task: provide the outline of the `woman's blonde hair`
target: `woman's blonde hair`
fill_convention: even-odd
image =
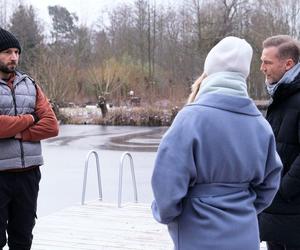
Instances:
[[[207,75],[204,73],[192,84],[191,89],[191,93],[188,98],[187,103],[187,104],[192,103],[195,99],[197,95],[200,88],[200,86],[202,82],[206,77]]]

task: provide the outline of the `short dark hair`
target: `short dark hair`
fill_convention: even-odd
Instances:
[[[263,48],[273,47],[277,47],[278,49],[278,57],[281,59],[286,59],[291,58],[294,62],[296,65],[299,61],[300,53],[300,47],[298,41],[297,41],[290,36],[288,35],[278,35],[270,37],[263,41]]]

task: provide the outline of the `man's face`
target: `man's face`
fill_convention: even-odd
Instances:
[[[270,84],[273,84],[279,81],[285,73],[285,72],[289,70],[292,66],[290,66],[291,60],[292,59],[280,59],[278,55],[278,48],[274,47],[268,47],[263,49],[261,57],[261,65],[260,69],[264,74],[266,78],[266,82]]]
[[[19,50],[16,48],[9,48],[9,49],[1,51],[0,54],[0,71],[2,71],[4,73],[13,73],[16,68],[18,64],[19,60]]]

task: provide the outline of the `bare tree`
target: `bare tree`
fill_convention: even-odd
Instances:
[[[148,8],[147,1],[143,0],[138,0],[135,2],[134,17],[134,26],[136,42],[134,43],[137,48],[138,53],[137,57],[141,62],[142,67],[144,70],[146,62],[147,46],[147,39],[149,39],[149,28],[150,26],[148,20],[148,13],[149,9]],[[148,25],[148,30],[147,28]]]
[[[142,79],[143,77],[141,66],[137,64],[128,56],[124,56],[120,61],[115,58],[111,58],[107,60],[100,65],[89,68],[85,73],[86,84],[87,90],[94,93],[95,98],[98,98],[98,96],[103,96],[107,99],[116,102],[114,103],[119,103],[122,98],[126,98],[130,90],[134,90],[136,94],[141,94],[144,90],[143,86],[138,79]]]
[[[7,2],[9,1],[6,0],[1,0],[0,3],[0,26],[4,28],[8,27],[7,26],[8,20],[8,6]]]
[[[109,19],[109,26],[106,27],[106,33],[108,37],[110,42],[112,55],[121,58],[125,54],[132,54],[133,50],[132,23],[132,7],[126,4],[121,4],[113,10],[108,13]]]
[[[75,79],[76,75],[76,70],[58,55],[55,51],[49,50],[45,50],[43,54],[41,54],[38,62],[32,70],[32,76],[37,79],[49,98],[54,102],[59,103],[72,100],[74,99],[76,91],[76,83]]]

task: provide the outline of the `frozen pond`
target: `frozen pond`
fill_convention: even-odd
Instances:
[[[43,150],[45,165],[41,167],[42,177],[40,188],[38,203],[38,216],[43,216],[54,212],[66,207],[81,203],[81,197],[84,167],[87,153],[91,150],[96,150],[99,155],[103,190],[103,201],[108,202],[117,203],[117,199],[120,156],[126,151],[131,153],[134,161],[139,201],[150,203],[153,199],[150,182],[157,147],[161,137],[166,128],[139,127],[131,127],[127,126],[123,127],[87,125],[61,125],[58,137],[43,141]],[[86,201],[97,199],[98,195],[95,158],[92,155],[90,159],[86,195]],[[133,192],[129,167],[129,161],[125,160],[123,180],[123,202],[129,201],[133,201]]]

